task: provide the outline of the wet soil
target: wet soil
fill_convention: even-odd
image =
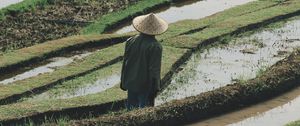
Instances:
[[[81,1],[75,0],[48,0],[49,5],[43,6],[39,6],[35,9],[30,11],[24,12],[17,12],[13,11],[9,12],[4,20],[0,21],[0,51],[3,51],[11,49],[15,49],[33,45],[47,41],[64,37],[71,35],[78,34],[79,30],[91,23],[96,19],[107,13],[123,9],[129,5],[134,4],[139,0],[119,0],[115,1],[107,0],[96,1],[94,0],[90,1],[86,0]]]

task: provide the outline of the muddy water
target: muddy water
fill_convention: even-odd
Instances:
[[[224,125],[235,126],[282,126],[292,121],[299,120],[300,118],[300,86],[292,91],[289,92],[273,99],[263,102],[259,104],[247,107],[237,111],[232,112],[199,122],[200,123],[191,124],[191,126],[220,126]]]
[[[91,54],[90,52],[86,52],[86,53],[81,54],[70,57],[57,57],[50,59],[49,58],[49,63],[45,64],[47,65],[40,66],[25,72],[17,75],[13,77],[0,81],[0,84],[9,84],[17,81],[26,79],[37,76],[41,74],[48,73],[52,72],[59,68],[70,64],[76,60],[79,60],[84,58],[90,55]]]
[[[291,53],[294,48],[300,48],[300,19],[295,21],[292,21],[282,28],[268,31],[263,31],[247,37],[239,38],[233,40],[229,44],[211,48],[197,53],[192,56],[191,60],[187,62],[187,64],[182,71],[175,75],[170,84],[156,99],[158,105],[174,99],[181,99],[190,96],[192,96],[221,87],[234,82],[235,81],[244,81],[253,78],[261,73],[267,68]]]
[[[0,9],[1,9],[10,5],[18,3],[24,0],[0,0]]]
[[[187,1],[173,4],[171,7],[162,8],[158,10],[153,12],[164,19],[169,23],[173,23],[184,19],[198,19],[203,18],[207,16],[209,16],[218,12],[220,12],[238,5],[240,5],[256,0],[206,0],[195,2],[198,0],[190,0],[192,1]],[[109,33],[114,33],[112,32],[119,33],[124,33],[132,31],[135,29],[131,26],[131,22],[127,22],[129,23],[123,25],[122,27],[117,30],[109,31]]]

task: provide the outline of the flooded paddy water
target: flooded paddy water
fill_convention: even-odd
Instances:
[[[192,0],[181,2],[174,4],[170,7],[163,8],[156,11],[158,14],[169,22],[175,22],[180,20],[189,19],[197,19],[205,17],[216,13],[232,7],[250,2],[256,0],[225,0],[227,1],[219,0],[198,1]],[[40,75],[40,74],[49,73],[55,71],[55,70],[72,63],[77,60],[74,59],[81,59],[95,52],[85,52],[68,57],[55,57],[49,60],[49,62],[40,66],[36,66],[27,71],[21,72],[22,73],[17,72],[14,76],[7,78],[0,78],[0,84],[8,84],[16,81],[21,80]],[[67,94],[64,96],[58,96],[54,98],[62,98],[80,96],[85,95],[90,93],[75,93],[72,95],[68,95],[68,93],[64,91]],[[97,90],[87,90],[92,88],[89,86],[87,87],[80,87],[83,89],[77,89],[83,91],[76,91],[79,92],[94,92]],[[127,26],[122,26],[121,31],[125,32],[132,31]],[[102,83],[100,79],[96,81],[96,85]],[[194,13],[193,11],[197,11],[199,10],[203,10],[198,13]],[[99,93],[104,90],[98,90]],[[47,92],[42,96],[46,96]],[[115,32],[119,32],[116,29]],[[104,80],[103,81],[105,82],[105,78]]]
[[[284,27],[273,30],[264,30],[249,36],[238,38],[234,38],[232,41],[225,45],[220,45],[207,49],[202,52],[195,53],[183,68],[183,70],[174,75],[170,85],[156,98],[156,106],[175,99],[182,99],[186,97],[198,95],[203,92],[207,92],[234,82],[238,81],[242,82],[260,75],[264,70],[290,54],[295,49],[300,47],[300,20],[295,20],[293,21],[289,21]],[[226,123],[234,125],[273,125],[271,126],[281,125],[295,120],[300,119],[299,112],[300,99],[299,92],[299,87],[296,91],[291,92],[292,98],[286,97],[284,95],[279,97],[279,100],[271,101],[268,104],[264,103],[260,104],[246,112],[238,112],[233,113],[236,117],[227,115],[203,122],[199,122],[199,125],[211,125],[211,121],[215,125],[222,125]],[[245,113],[252,112],[251,116]],[[271,105],[275,102],[279,102],[273,106]],[[244,113],[240,115],[235,113]],[[249,118],[242,121],[243,118]],[[242,122],[234,123],[237,121],[241,121]]]

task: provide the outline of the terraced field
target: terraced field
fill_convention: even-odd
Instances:
[[[5,51],[0,54],[0,104],[0,122],[4,125],[8,124],[81,125],[176,125],[193,123],[200,124],[205,119],[264,101],[288,91],[298,86],[300,70],[299,49],[300,41],[298,29],[300,9],[300,1],[296,0],[275,1],[271,0],[256,1],[250,0],[230,0],[217,9],[209,7],[219,0],[205,1],[192,0],[188,2],[163,0],[117,1],[122,3],[112,3],[105,0],[103,5],[97,1],[69,1],[40,2],[34,3],[25,0],[25,2],[5,8],[0,11],[4,18],[0,22],[7,22],[12,23],[22,18],[26,19],[37,18],[43,23],[53,23],[59,27],[51,27],[60,33],[52,32],[49,37],[35,39],[35,35],[20,35],[18,40],[12,40],[18,38],[2,34],[0,41],[9,41],[16,45],[7,51],[8,44],[2,46]],[[119,31],[114,28],[130,20],[136,15],[153,11],[160,15],[182,12],[175,9],[181,9],[185,10],[194,6],[197,11],[207,5],[207,10],[197,18],[191,19],[184,17],[171,21],[169,30],[164,34],[156,37],[163,44],[162,76],[163,88],[156,100],[156,106],[127,112],[123,109],[127,94],[119,88],[119,80],[121,63],[124,50],[124,40],[138,33],[130,31],[129,27],[123,26],[125,30],[116,34],[98,34],[104,32]],[[27,19],[23,23],[17,22],[15,29],[22,28]],[[52,20],[40,20],[43,15],[48,15]],[[59,7],[62,12],[52,12]],[[297,120],[290,120],[286,119],[285,123]],[[79,12],[75,11],[77,7],[81,8]],[[62,25],[70,28],[62,28],[58,25]],[[69,16],[62,18],[62,13]],[[20,11],[25,5],[26,9]]]

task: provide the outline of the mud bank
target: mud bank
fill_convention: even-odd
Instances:
[[[175,100],[160,106],[148,108],[137,110],[119,115],[111,116],[102,116],[96,119],[77,121],[71,123],[77,125],[96,125],[94,124],[103,125],[176,125],[185,124],[193,121],[202,119],[221,113],[232,110],[235,110],[243,106],[252,104],[269,98],[291,89],[299,84],[300,68],[299,64],[300,62],[300,50],[296,50],[293,54],[286,58],[280,61],[268,69],[265,73],[258,77],[250,80],[242,84],[238,83],[233,84],[222,87],[215,90],[199,94],[199,95],[186,98],[182,100]]]
[[[9,10],[5,16],[5,19],[1,20],[0,27],[0,50],[2,51],[19,48],[31,46],[35,44],[44,42],[48,40],[52,40],[76,34],[78,34],[81,29],[91,23],[98,18],[106,14],[121,10],[131,5],[136,4],[138,0],[127,0],[111,1],[107,0],[103,1],[82,1],[82,2],[75,0],[63,0],[61,1],[46,1],[47,5],[37,5],[34,10],[30,10],[23,12],[18,12],[18,10],[10,11]]]

